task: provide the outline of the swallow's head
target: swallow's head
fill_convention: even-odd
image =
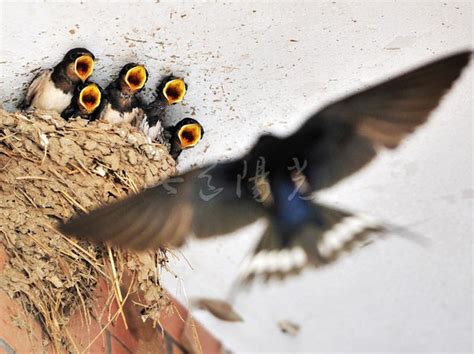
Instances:
[[[88,50],[84,48],[75,48],[68,51],[62,61],[67,65],[67,75],[74,81],[80,81],[85,82],[91,75],[93,71],[94,67],[94,62],[95,58],[93,54]]]
[[[132,94],[136,93],[143,89],[145,84],[148,79],[148,73],[144,65],[133,63],[129,63],[124,66],[121,70],[119,74],[119,78],[121,83],[121,90],[127,93]]]
[[[94,83],[88,83],[85,84],[78,88],[77,97],[77,103],[80,110],[87,114],[91,114],[100,106],[103,101],[103,91],[100,86]]]
[[[194,147],[202,138],[204,134],[203,126],[196,120],[191,118],[186,118],[178,122],[175,126],[175,133],[179,146],[182,150]]]
[[[182,101],[186,93],[187,85],[182,78],[178,78],[173,76],[169,76],[164,78],[158,87],[158,94],[166,103],[170,105],[178,103]]]

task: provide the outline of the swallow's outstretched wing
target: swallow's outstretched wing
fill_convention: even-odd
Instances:
[[[295,160],[305,167],[301,172],[308,182],[307,194],[330,186],[360,169],[376,156],[379,147],[395,148],[405,136],[424,123],[471,59],[471,51],[465,51],[436,61],[328,105],[314,115],[295,133],[285,138],[265,136],[240,160],[195,170],[174,178],[178,183],[172,185],[176,193],[169,193],[170,181],[119,202],[72,219],[59,227],[64,233],[98,241],[107,241],[130,248],[139,249],[182,244],[186,236],[192,231],[199,237],[213,236],[233,231],[262,217],[269,219],[268,227],[245,271],[244,278],[248,279],[257,274],[288,274],[309,265],[320,265],[335,259],[341,251],[351,247],[355,240],[363,239],[370,233],[383,231],[383,227],[363,217],[315,204],[306,199],[304,194],[295,189],[294,176],[289,167]],[[266,175],[256,178],[259,160],[266,161]],[[268,198],[262,198],[262,188],[270,191]],[[248,166],[249,174],[242,173]]]
[[[431,112],[437,107],[443,96],[451,87],[470,60],[472,51],[465,51],[435,61],[335,102],[325,107],[314,115],[289,139],[294,145],[299,147],[295,154],[308,163],[307,170],[307,177],[313,191],[328,187],[357,171],[373,159],[380,147],[393,148],[397,147],[403,138],[414,131],[417,127],[426,122]]]
[[[109,205],[71,219],[66,223],[59,226],[63,233],[96,241],[109,241],[114,244],[138,250],[168,246],[180,246],[192,231],[198,237],[208,237],[232,232],[261,218],[265,212],[261,205],[255,202],[245,188],[237,190],[234,177],[238,171],[240,163],[236,162],[200,168],[170,179],[161,184],[118,202]]]

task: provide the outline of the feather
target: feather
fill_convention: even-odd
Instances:
[[[469,50],[436,61],[330,104],[309,118],[297,132],[285,138],[263,135],[247,155],[234,161],[206,166],[175,177],[158,186],[145,190],[134,196],[74,218],[59,227],[62,232],[81,238],[98,241],[109,241],[114,244],[139,250],[167,246],[180,246],[191,232],[201,238],[220,235],[234,231],[261,218],[267,218],[269,225],[243,272],[243,280],[247,281],[258,275],[269,277],[296,274],[308,265],[320,266],[336,260],[340,255],[373,234],[383,233],[386,228],[370,219],[312,203],[308,194],[334,184],[362,168],[374,158],[381,147],[394,148],[408,134],[424,123],[472,57]],[[304,190],[299,188],[298,175],[307,179]]]
[[[48,69],[39,72],[32,80],[28,87],[27,91],[23,100],[17,107],[21,109],[25,109],[29,108],[35,97],[38,91],[44,83],[45,80],[49,80],[54,69]]]

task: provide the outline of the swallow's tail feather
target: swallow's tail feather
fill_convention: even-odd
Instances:
[[[319,267],[334,261],[344,254],[357,247],[361,247],[371,242],[372,237],[383,235],[387,231],[385,227],[374,219],[368,216],[360,214],[354,214],[318,204],[312,204],[316,217],[302,225],[300,228],[292,230],[290,234],[281,232],[276,221],[270,222],[261,240],[250,257],[244,263],[242,267],[241,279],[242,283],[246,283],[259,276],[266,280],[273,278],[278,278],[282,279],[289,275],[297,274],[306,267],[310,266]]]

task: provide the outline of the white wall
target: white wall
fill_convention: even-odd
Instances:
[[[122,65],[129,61],[144,62],[149,69],[148,95],[161,75],[170,72],[185,76],[190,85],[185,106],[173,107],[169,122],[194,112],[206,129],[205,140],[196,148],[181,155],[180,168],[185,169],[217,158],[223,160],[246,151],[263,131],[286,135],[301,124],[307,113],[331,99],[451,51],[472,46],[472,6],[471,2],[433,1],[386,1],[373,2],[337,1],[321,3],[240,4],[100,3],[2,3],[0,35],[0,102],[10,110],[31,77],[30,70],[39,67],[50,67],[71,47],[86,46],[99,58],[93,78],[105,86]],[[409,226],[411,230],[430,239],[432,244],[424,247],[396,236],[385,239],[323,270],[306,272],[299,278],[265,287],[259,285],[237,296],[235,306],[246,319],[241,325],[223,323],[198,310],[195,315],[235,352],[354,351],[470,351],[472,347],[472,247],[473,221],[472,69],[470,67],[429,122],[394,152],[385,152],[367,169],[324,194],[323,199],[339,206],[365,212],[396,224]],[[229,238],[193,243],[181,251],[192,265],[192,271],[181,255],[172,265],[181,280],[166,276],[169,290],[185,302],[187,296],[226,296],[240,261],[257,238],[262,225],[256,224]],[[301,324],[301,332],[295,339],[280,333],[275,323],[283,318]]]

